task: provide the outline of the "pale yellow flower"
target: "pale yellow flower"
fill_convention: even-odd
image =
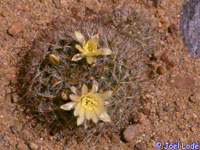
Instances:
[[[77,44],[74,46],[81,52],[73,56],[72,61],[77,61],[83,59],[81,58],[86,58],[86,59],[89,65],[90,64],[91,64],[96,61],[96,56],[103,55],[111,55],[112,53],[112,51],[108,48],[99,48],[98,50],[99,36],[98,34],[97,34],[87,41],[85,39],[83,35],[79,32],[75,31],[75,35],[77,40],[81,45]]]
[[[103,93],[97,93],[98,89],[98,84],[95,80],[93,83],[93,85],[91,91],[88,91],[88,87],[84,84],[83,83],[81,94],[75,87],[71,87],[71,90],[74,94],[69,95],[69,96],[72,101],[61,106],[60,108],[64,110],[69,110],[74,109],[74,116],[78,116],[77,123],[78,126],[82,124],[84,124],[86,128],[87,127],[86,122],[86,120],[91,120],[96,123],[97,123],[99,119],[105,122],[111,122],[111,120],[108,114],[107,114],[104,104],[105,106],[105,100],[111,96],[112,95],[112,91],[108,91]]]

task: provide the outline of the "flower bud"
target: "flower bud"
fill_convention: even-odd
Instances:
[[[54,54],[50,54],[49,57],[49,62],[53,65],[59,65],[61,62],[60,58],[56,55]]]

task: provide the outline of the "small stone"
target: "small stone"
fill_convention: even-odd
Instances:
[[[0,14],[1,14],[2,17],[6,17],[6,12],[2,10]]]
[[[191,116],[186,112],[186,114],[185,112],[183,116],[185,120],[189,120]]]
[[[141,143],[137,143],[135,146],[135,149],[138,150],[146,150],[146,149],[145,145]]]
[[[17,149],[22,150],[28,150],[29,149],[27,145],[23,142],[19,141],[21,142],[18,142],[18,144],[16,146]]]
[[[71,11],[72,13],[75,17],[78,16],[79,11],[76,7],[72,7]]]
[[[19,97],[16,93],[12,93],[11,96],[11,102],[13,103],[17,103]]]
[[[60,9],[61,7],[61,1],[59,0],[52,0],[53,3],[57,9]]]
[[[163,41],[166,41],[167,40],[167,36],[165,32],[163,33],[161,33],[161,37],[159,38]]]
[[[92,9],[88,7],[86,7],[85,14],[86,16],[90,16],[96,13],[95,12],[93,9]]]
[[[130,120],[132,123],[141,123],[141,119],[143,114],[141,113],[137,113],[133,115]]]
[[[18,34],[18,33],[22,31],[23,27],[22,24],[16,23],[15,23],[11,25],[7,31],[9,35],[14,36]]]
[[[196,86],[195,79],[193,77],[186,75],[179,75],[175,76],[175,77],[171,79],[171,84],[177,88],[186,89],[194,89]]]
[[[142,108],[141,111],[144,115],[150,115],[150,110],[147,108]]]
[[[166,71],[164,67],[163,66],[159,66],[157,69],[157,73],[160,75],[163,75]]]
[[[171,24],[168,28],[168,32],[173,36],[171,37],[175,37],[177,33],[178,29],[176,25],[175,24]]]
[[[171,109],[169,105],[168,105],[164,107],[163,110],[167,112]]]
[[[19,137],[25,141],[31,140],[30,139],[30,135],[31,135],[29,130],[28,129],[24,129],[19,132]]]
[[[10,126],[10,128],[13,134],[16,134],[17,130],[17,127],[15,125],[11,125],[13,126]]]
[[[29,142],[29,148],[30,146],[31,150],[36,150],[40,147],[35,143],[31,142],[30,144]]]
[[[166,53],[163,53],[160,58],[161,60],[171,67],[172,67],[176,66],[176,62],[170,58],[168,57]]]
[[[124,130],[123,134],[124,138],[126,141],[127,142],[132,142],[135,137],[136,137],[138,129],[138,126],[136,125],[130,125]]]
[[[156,57],[157,58],[161,56],[163,52],[162,51],[161,49],[158,50],[153,52],[155,53],[153,53],[154,57]]]
[[[194,93],[189,97],[189,101],[193,102],[194,103],[199,103],[200,101],[200,92],[196,92]]]
[[[156,8],[157,8],[160,2],[160,0],[150,0],[153,2],[153,6]]]

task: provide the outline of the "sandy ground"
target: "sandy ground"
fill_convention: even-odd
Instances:
[[[146,14],[148,20],[152,23],[153,33],[156,37],[154,41],[155,44],[152,50],[153,53],[149,55],[149,59],[144,60],[148,67],[147,70],[148,81],[144,86],[146,89],[142,96],[142,101],[135,112],[127,118],[133,118],[130,122],[115,132],[112,139],[109,135],[103,136],[96,141],[94,135],[92,142],[79,142],[76,137],[68,140],[57,135],[49,135],[48,131],[35,129],[28,116],[24,116],[23,110],[17,102],[19,98],[18,94],[11,92],[15,90],[10,83],[16,83],[16,76],[17,70],[16,65],[19,59],[20,48],[28,46],[30,42],[34,40],[36,36],[42,29],[46,29],[49,22],[60,16],[74,13],[78,10],[80,17],[87,17],[87,10],[96,12],[103,7],[116,7],[122,2],[114,0],[110,2],[104,1],[95,1],[91,2],[87,1],[76,0],[34,0],[0,0],[0,7],[0,71],[0,128],[0,150],[7,150],[63,150],[92,149],[104,150],[147,149],[156,149],[155,144],[159,141],[163,144],[166,142],[182,142],[186,145],[199,141],[200,137],[200,122],[198,118],[200,117],[199,107],[200,97],[200,84],[199,80],[200,68],[200,61],[189,55],[180,35],[179,26],[179,22],[180,12],[183,6],[183,0],[176,0],[150,1],[133,0],[128,2],[136,6],[139,12]],[[133,137],[132,142],[124,142],[121,137],[120,133],[123,128],[126,130],[130,123],[133,127],[128,133],[132,133]]]

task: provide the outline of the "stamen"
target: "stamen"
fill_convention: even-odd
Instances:
[[[92,52],[97,51],[93,48],[95,47],[90,43],[87,42],[87,43],[83,45],[83,49],[87,52]]]
[[[95,99],[89,96],[86,96],[82,98],[81,101],[82,106],[86,108],[87,109],[92,110],[94,106],[97,106],[97,103]]]

